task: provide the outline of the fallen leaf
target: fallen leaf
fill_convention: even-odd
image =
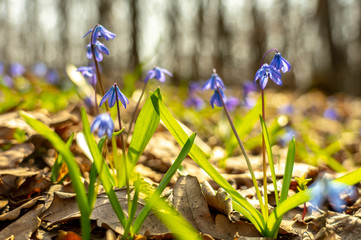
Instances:
[[[45,200],[46,197],[42,196],[41,196],[31,199],[25,203],[18,207],[8,212],[1,215],[0,216],[0,221],[9,220],[13,220],[17,218],[20,214],[22,209],[27,209],[32,207],[40,200]]]
[[[32,154],[35,148],[34,148],[33,144],[29,143],[22,143],[24,144],[19,144],[14,146],[8,150],[6,151],[0,152],[0,169],[5,169],[14,168],[18,166],[18,164],[22,162],[24,158],[25,158],[31,154]]]
[[[0,231],[0,239],[5,239],[12,236],[13,235],[15,240],[16,239],[31,239],[32,234],[37,230],[40,225],[41,221],[39,218],[39,216],[43,209],[44,204],[40,204],[35,208],[26,213],[26,214]]]

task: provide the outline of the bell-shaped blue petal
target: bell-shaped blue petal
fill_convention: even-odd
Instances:
[[[91,126],[91,132],[93,132],[96,130],[98,130],[98,137],[102,137],[105,133],[107,134],[108,138],[111,138],[114,130],[114,124],[112,118],[111,118],[109,113],[102,113],[104,114],[99,114],[95,119]]]
[[[100,102],[100,106],[107,100],[108,100],[108,104],[110,108],[114,106],[116,102],[117,101],[121,101],[122,104],[125,109],[127,104],[129,104],[129,101],[125,95],[121,92],[116,84],[114,84],[110,89],[103,97]]]
[[[151,79],[154,78],[161,82],[165,82],[166,80],[165,74],[170,75],[168,76],[173,77],[172,73],[171,73],[167,70],[163,68],[157,67],[156,67],[151,70],[148,71],[146,76],[144,80],[145,84],[146,83]]]
[[[276,53],[270,65],[274,66],[276,68],[274,69],[280,70],[284,73],[288,71],[290,71],[291,67],[290,63],[285,59],[282,57],[280,53]]]
[[[201,91],[209,89],[212,90],[218,89],[216,88],[219,87],[223,89],[225,88],[222,80],[215,71],[203,86],[202,85]]]
[[[92,38],[92,44],[96,44],[96,40],[101,37],[107,40],[107,41],[116,37],[116,34],[113,33],[109,31],[104,27],[101,25],[97,24],[94,29],[90,29],[83,37],[83,38],[87,36],[88,34],[93,33]]]
[[[96,42],[93,46],[94,46],[94,50],[95,58],[97,62],[101,62],[103,60],[103,56],[102,53],[109,55],[109,51],[105,46],[105,45],[98,41],[96,41]],[[92,59],[93,55],[92,49],[92,45],[90,44],[88,44],[87,47],[87,57],[88,59]]]
[[[223,106],[221,98],[222,96],[223,101],[226,102],[226,98],[224,94],[222,89],[221,88],[217,88],[219,89],[219,93],[218,90],[216,90],[218,89],[214,90],[214,94],[212,96],[210,100],[210,105],[211,103],[212,108],[214,108],[214,104],[215,105],[219,107],[222,107]],[[219,94],[220,91],[221,95]]]
[[[278,85],[282,85],[281,74],[280,72],[271,65],[265,64],[263,64],[261,68],[256,72],[254,80],[254,85],[258,79],[260,82],[260,86],[262,90],[265,89],[266,86],[268,82],[268,78],[270,78]]]

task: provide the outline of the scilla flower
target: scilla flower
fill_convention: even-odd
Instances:
[[[105,46],[105,45],[98,41],[96,41],[96,43],[94,45],[94,52],[96,60],[96,61],[101,62],[103,60],[103,56],[102,53],[109,55],[109,51]],[[88,59],[92,59],[93,55],[91,44],[88,44],[87,47],[87,55]]]
[[[98,136],[99,138],[103,136],[106,133],[109,139],[110,137],[111,139],[114,128],[114,124],[112,119],[109,113],[102,113],[104,114],[99,114],[95,119],[91,126],[91,132],[94,132],[97,128],[98,130]]]
[[[114,84],[106,94],[102,98],[99,106],[100,106],[107,100],[108,100],[108,104],[110,108],[114,106],[116,102],[117,101],[121,101],[122,104],[125,109],[127,104],[129,104],[129,101],[125,95],[121,92],[116,83],[114,83]]]
[[[12,77],[17,77],[25,73],[26,70],[24,66],[19,63],[13,63],[10,67],[10,73]]]
[[[219,88],[219,92],[218,92],[217,88],[215,91],[214,89],[214,94],[212,96],[210,100],[210,105],[211,103],[212,108],[214,108],[214,104],[215,105],[219,107],[222,107],[223,106],[221,98],[222,96],[223,101],[226,102],[226,97],[221,88]],[[221,95],[219,94],[220,91]]]
[[[346,203],[343,197],[342,199],[341,196],[343,194],[347,194],[349,197],[354,198],[356,194],[354,186],[350,186],[340,182],[332,181],[328,177],[324,177],[317,180],[310,186],[312,198],[310,202],[314,208],[316,207],[321,208],[326,199],[328,200],[333,209],[339,212],[343,211],[346,207]]]
[[[76,70],[78,71],[88,80],[90,84],[94,86],[95,85],[97,81],[95,71],[94,73],[94,68],[90,66],[82,66],[84,67],[80,67]]]
[[[83,38],[85,37],[89,34],[93,32],[92,40],[92,44],[96,44],[96,40],[101,37],[107,40],[107,41],[116,37],[116,34],[113,33],[107,30],[106,28],[99,24],[97,24],[94,29],[90,29],[83,37]]]
[[[270,79],[275,82],[278,85],[282,85],[281,74],[273,65],[263,64],[261,68],[257,71],[254,80],[254,85],[258,79],[259,81],[260,79],[260,85],[262,90],[265,89],[266,86],[268,82],[268,78],[272,78]]]
[[[167,70],[163,68],[157,67],[156,67],[147,72],[147,76],[145,77],[144,82],[147,83],[150,79],[154,78],[161,82],[165,82],[166,79],[165,74],[170,75],[168,76],[173,77],[172,73],[171,73]]]
[[[272,61],[271,60],[271,65],[274,66],[277,70],[281,70],[284,73],[288,71],[290,71],[291,67],[290,63],[285,59],[282,57],[280,53],[276,53]]]
[[[211,76],[208,80],[202,87],[202,91],[207,89],[216,90],[218,86],[219,87],[223,89],[225,88],[222,80],[218,75],[216,72],[215,68]]]

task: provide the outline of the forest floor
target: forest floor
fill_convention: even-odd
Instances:
[[[15,109],[7,111],[0,115],[0,204],[0,239],[79,239],[80,229],[79,212],[70,179],[66,178],[60,184],[50,181],[51,169],[58,155],[50,143],[27,125]],[[295,178],[304,176],[314,182],[319,175],[326,175],[333,179],[359,167],[361,163],[361,100],[342,95],[328,97],[318,91],[300,95],[289,93],[271,93],[267,96],[269,101],[268,119],[276,119],[269,124],[275,135],[273,151],[276,159],[275,168],[278,181],[282,182],[287,146],[283,141],[291,127],[296,137],[296,160],[289,195],[294,195],[298,190]],[[164,195],[187,220],[203,235],[204,239],[264,239],[250,222],[242,216],[235,214],[216,182],[207,175],[191,158],[187,157],[182,164],[181,174],[175,174],[166,190]],[[308,211],[302,220],[303,204],[285,214],[277,239],[361,239],[361,200],[358,193],[356,197],[343,196],[347,202],[347,206],[342,213],[335,212],[332,206],[326,202],[320,210]],[[197,144],[209,155],[209,160],[231,185],[256,207],[258,203],[247,166],[237,147],[232,152],[227,158],[227,147],[224,143],[231,133],[223,130],[226,125],[223,111],[217,110],[205,123],[198,119],[195,124],[191,123],[195,111],[177,115],[177,106],[169,107],[179,120],[193,130],[199,130]],[[144,180],[155,185],[160,181],[178,154],[181,148],[164,126],[160,124],[136,166],[135,171],[140,173]],[[32,110],[27,112],[50,127],[66,141],[72,133],[82,131],[82,124],[80,114],[81,103],[71,103],[65,109],[51,113],[43,108]],[[123,231],[104,192],[100,188],[92,215],[92,239],[116,239]],[[251,160],[258,182],[262,186],[262,164],[258,125],[244,139],[251,156]],[[136,239],[173,239],[172,234],[151,214]],[[74,139],[71,149],[82,172],[85,184],[88,182],[91,163]],[[268,175],[269,191],[269,210],[273,208],[275,204],[271,175]],[[126,190],[117,188],[116,193],[122,206],[126,209]],[[275,106],[288,104],[294,108],[292,113],[283,112]],[[58,180],[66,176],[67,170],[64,165],[59,174]],[[208,108],[200,114],[211,115],[212,108]],[[129,113],[122,119],[128,125],[130,117]],[[340,170],[335,163],[335,161],[345,168]],[[357,192],[361,191],[360,184],[356,184]],[[333,114],[327,115],[327,109],[333,110]],[[207,124],[214,124],[217,126],[207,128]],[[214,196],[210,189],[217,191]],[[173,101],[170,95],[168,103]],[[91,123],[94,116],[89,116]],[[139,206],[144,204],[140,199]],[[218,135],[222,131],[224,135]]]

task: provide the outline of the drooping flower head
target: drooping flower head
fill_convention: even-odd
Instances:
[[[117,101],[121,101],[122,104],[125,109],[127,104],[129,104],[129,101],[125,95],[121,92],[116,83],[114,83],[114,84],[110,89],[103,97],[100,102],[100,106],[107,100],[108,100],[108,104],[110,108],[114,106],[116,102]]]
[[[111,139],[114,128],[114,124],[112,119],[109,113],[102,113],[104,114],[99,114],[95,119],[91,126],[91,132],[93,132],[98,129],[98,136],[99,138],[103,136],[106,133],[109,139],[110,137]]]
[[[274,66],[270,65],[269,65],[265,63],[262,66],[256,73],[254,80],[254,84],[256,84],[256,80],[260,80],[260,86],[262,90],[265,89],[266,86],[268,82],[268,78],[272,78],[270,79],[275,82],[278,85],[282,85],[281,74]]]
[[[187,107],[193,107],[197,110],[201,110],[204,106],[204,102],[203,99],[195,95],[192,95],[184,101],[184,105]]]
[[[354,198],[356,194],[356,190],[354,186],[350,186],[340,182],[335,181],[331,181],[328,177],[323,177],[317,180],[310,186],[312,198],[310,201],[312,205],[311,209],[314,209],[316,207],[321,208],[326,199],[328,200],[333,209],[339,212],[343,211],[346,207],[346,203],[344,199],[340,196],[344,194],[347,195],[351,198]]]
[[[210,100],[210,105],[211,103],[212,108],[214,108],[214,104],[215,105],[219,107],[222,107],[223,106],[221,98],[222,96],[223,102],[226,102],[226,97],[221,88],[217,88],[219,89],[219,93],[218,90],[216,89],[214,90],[214,94],[212,96]],[[221,95],[219,94],[220,91]]]
[[[270,65],[274,66],[277,70],[281,70],[284,73],[288,71],[290,71],[291,67],[290,63],[285,59],[283,58],[279,52],[277,52],[272,60]]]
[[[216,90],[218,86],[219,87],[222,89],[225,89],[224,84],[221,78],[217,74],[215,69],[213,69],[213,72],[211,76],[207,81],[202,87],[202,91],[207,89]]]
[[[87,36],[88,34],[93,33],[92,36],[92,44],[96,44],[96,40],[101,37],[107,40],[114,39],[116,36],[117,35],[107,30],[106,28],[99,24],[98,24],[93,28],[95,29],[90,29],[83,37],[83,38]]]
[[[147,83],[150,79],[154,78],[161,82],[165,82],[166,79],[165,74],[166,74],[171,77],[173,77],[172,73],[171,73],[166,69],[158,67],[156,67],[151,70],[148,71],[146,76],[144,80],[145,83]]]
[[[17,77],[25,73],[26,70],[24,66],[19,63],[13,63],[10,67],[10,75],[13,77]]]
[[[96,41],[93,48],[94,48],[94,50],[95,58],[97,62],[101,62],[103,60],[103,56],[102,53],[109,55],[109,51],[105,46],[105,45],[98,41]],[[92,59],[93,55],[92,48],[91,44],[88,44],[87,47],[87,57],[88,59]]]
[[[78,71],[88,80],[91,85],[95,86],[97,81],[96,75],[93,67],[89,66],[82,66],[84,67],[80,67],[76,70]]]

